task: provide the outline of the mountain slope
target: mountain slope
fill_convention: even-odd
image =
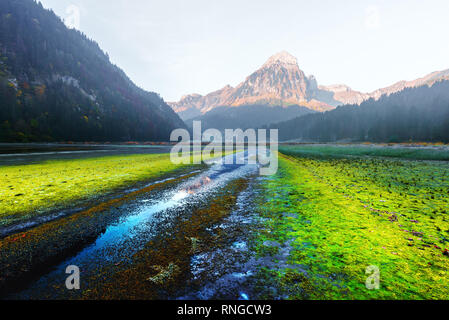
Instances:
[[[309,79],[302,70],[298,66],[297,59],[286,52],[282,52],[271,57],[261,68],[251,75],[245,81],[235,88],[230,100],[226,101],[225,105],[236,106],[259,103],[264,103],[268,105],[278,105],[282,106],[296,104],[307,107],[313,110],[322,111],[332,109],[332,107],[318,101],[314,100],[316,90],[318,90],[315,79],[312,75]]]
[[[275,106],[277,107],[262,105],[245,105],[237,108],[221,107],[217,107],[203,115],[185,121],[189,128],[193,128],[193,121],[201,121],[203,130],[213,128],[224,132],[225,129],[235,129],[239,128],[244,130],[250,128],[258,128],[272,123],[284,121],[315,112],[307,108],[295,105],[285,107]]]
[[[371,98],[371,95],[354,90],[348,86],[343,84],[336,84],[338,85],[322,86],[318,86],[321,90],[321,96],[317,97],[318,100],[328,101],[329,98],[331,103],[336,106],[344,104],[359,104],[368,99]]]
[[[406,88],[402,91],[388,95],[383,95],[377,101],[373,98],[364,102],[360,105],[346,105],[325,113],[308,115],[302,117],[272,125],[271,128],[279,129],[280,140],[285,141],[292,140],[306,142],[366,141],[383,142],[426,141],[438,141],[449,142],[449,81],[442,80],[430,86],[426,84],[420,87],[414,87]]]
[[[434,72],[427,75],[421,78],[416,79],[411,81],[400,81],[396,83],[391,86],[385,88],[379,89],[369,94],[369,98],[379,99],[382,95],[389,95],[403,90],[407,88],[414,88],[426,85],[431,87],[435,83],[442,80],[449,80],[449,69],[447,70]]]
[[[88,39],[78,31],[67,29],[61,20],[51,11],[47,10],[32,0],[1,0],[0,5],[0,141],[18,141],[93,140],[97,141],[150,140],[168,140],[170,132],[175,128],[184,127],[183,122],[157,94],[144,91],[131,82],[122,70],[111,64],[108,57],[95,42]]]

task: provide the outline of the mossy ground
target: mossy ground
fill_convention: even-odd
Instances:
[[[37,274],[60,262],[81,248],[95,240],[105,230],[106,226],[117,221],[124,212],[118,208],[122,205],[133,201],[140,197],[145,197],[151,194],[157,196],[158,192],[174,186],[182,181],[194,176],[199,173],[191,173],[170,180],[152,184],[144,188],[126,194],[119,198],[115,198],[93,206],[85,210],[63,218],[43,224],[27,231],[11,235],[0,240],[0,296],[11,289],[26,283]]]
[[[146,245],[144,249],[134,254],[131,268],[127,267],[111,272],[112,276],[109,281],[101,283],[101,286],[84,295],[82,299],[101,299],[105,300],[116,299],[166,299],[178,295],[187,284],[190,274],[190,265],[192,256],[201,252],[210,250],[219,244],[220,234],[212,235],[206,230],[212,226],[217,224],[230,214],[235,205],[238,194],[247,187],[247,179],[237,179],[226,186],[223,190],[219,190],[217,195],[209,202],[195,208],[190,212],[183,212],[169,233],[162,233]],[[117,283],[122,284],[117,288]]]
[[[238,194],[247,187],[248,183],[247,179],[237,179],[224,188],[218,190],[214,197],[193,205],[187,210],[181,208],[170,211],[170,217],[162,224],[154,225],[157,229],[156,236],[149,242],[145,244],[143,248],[117,264],[106,263],[88,278],[84,283],[89,283],[89,287],[76,292],[68,292],[65,288],[64,283],[51,283],[53,295],[47,296],[43,293],[39,298],[48,299],[98,299],[102,300],[119,299],[135,300],[148,299],[162,299],[173,298],[182,293],[189,285],[191,259],[194,255],[208,251],[220,245],[220,239],[227,236],[223,230],[219,229],[213,234],[209,231],[210,227],[218,224],[231,213],[236,204]],[[8,252],[15,253],[13,245],[23,248],[25,239],[31,239],[33,244],[40,244],[43,240],[53,244],[56,237],[61,237],[56,230],[62,226],[57,221],[50,223],[56,227],[44,232],[51,235],[53,239],[44,238],[39,241],[34,241],[42,234],[27,233],[25,238],[17,240],[11,238],[3,242]],[[75,218],[76,223],[72,220],[68,221],[62,230],[69,229],[73,226],[78,228],[83,221],[84,216]],[[136,245],[133,241],[124,243],[124,247]],[[81,229],[90,227],[86,222]],[[20,250],[19,254],[26,257],[25,253]],[[23,242],[19,245],[15,245],[17,241]],[[43,225],[35,229],[44,229]],[[105,214],[100,212],[96,216]],[[239,298],[237,292],[235,298]]]
[[[321,146],[315,151],[298,147],[281,147],[278,174],[261,180],[257,198],[262,227],[254,234],[248,236],[254,253],[260,258],[269,257],[270,262],[255,275],[259,299],[281,298],[290,299],[447,299],[449,292],[448,268],[449,264],[449,222],[446,217],[449,210],[449,165],[440,161],[424,161],[382,158],[391,150],[381,150],[376,153],[380,157],[367,157],[366,152],[359,153],[346,149],[338,154]],[[248,181],[240,179],[230,184],[202,205],[180,209],[180,219],[174,219],[171,233],[163,232],[132,257],[132,268],[125,264],[105,269],[108,281],[101,280],[99,287],[82,293],[79,298],[114,299],[156,299],[176,296],[188,279],[190,259],[195,253],[218,245],[220,236],[211,236],[205,229],[218,223],[234,209],[237,195],[246,188]],[[89,209],[1,240],[0,288],[9,279],[20,279],[32,270],[51,263],[53,258],[69,254],[72,247],[82,246],[96,238],[106,225],[121,214],[112,209],[143,194],[168,187],[167,183],[161,183],[94,206]],[[54,188],[61,199],[76,201],[69,195],[63,195],[61,190],[81,192],[83,181],[100,189],[91,188],[98,194],[109,189],[101,189],[101,179],[110,178],[110,188],[126,186],[173,170],[168,155],[145,155],[84,160],[86,168],[77,160],[63,173],[68,161],[38,164],[32,171],[27,165],[15,168],[36,174],[28,176],[41,186],[56,185],[57,177],[71,175],[74,179],[71,189]],[[380,271],[380,290],[368,290],[365,285],[368,276],[365,272],[368,266],[377,266]],[[32,214],[34,209],[29,209],[6,215],[24,218],[23,211]],[[40,199],[39,193],[30,193],[31,200]],[[403,158],[421,158],[416,154],[406,154]],[[78,171],[86,175],[77,183]],[[89,169],[93,167],[102,168],[97,174]],[[123,290],[114,290],[119,282]],[[89,197],[93,193],[87,193],[82,197]],[[443,156],[432,155],[441,160]],[[400,153],[392,158],[401,158]],[[23,179],[23,184],[32,185]]]
[[[425,143],[412,146],[408,146],[399,144],[395,145],[383,145],[379,144],[365,145],[318,145],[282,146],[281,148],[283,153],[299,156],[307,156],[317,158],[331,158],[351,156],[369,156],[406,159],[419,160],[432,160],[449,161],[449,149],[447,145],[437,144],[423,144]]]
[[[38,215],[44,214],[50,210],[64,207],[85,199],[107,193],[119,188],[131,185],[140,181],[157,177],[181,167],[171,163],[169,154],[153,154],[149,155],[116,156],[88,159],[47,161],[43,163],[17,166],[6,166],[0,167],[0,226],[9,224]]]
[[[382,159],[378,158],[349,158],[317,157],[310,148],[307,155],[299,148],[289,147],[280,149],[291,156],[280,155],[280,167],[277,174],[267,179],[263,185],[264,195],[260,207],[266,230],[259,235],[255,249],[259,255],[276,255],[277,248],[269,245],[270,241],[282,244],[287,243],[291,248],[288,260],[290,268],[260,269],[260,279],[276,283],[282,297],[293,299],[446,299],[449,295],[449,258],[445,252],[449,245],[449,202],[449,166],[442,162]],[[380,290],[368,290],[365,285],[367,277],[366,268],[373,265],[380,269]],[[266,292],[264,298],[275,298],[270,292]],[[384,149],[383,154],[390,152]]]
[[[179,170],[194,166],[187,164],[174,164],[170,159],[170,154],[148,154],[146,155],[133,155],[109,156],[96,158],[48,161],[36,164],[0,167],[0,227],[22,222],[31,218],[48,214],[49,212],[79,206],[86,202],[110,193],[118,191],[122,192],[140,182],[148,182]],[[203,160],[207,160],[211,157],[205,156]]]

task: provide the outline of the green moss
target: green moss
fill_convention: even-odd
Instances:
[[[370,156],[396,158],[422,160],[432,160],[449,161],[449,148],[442,146],[436,145],[431,148],[428,147],[424,148],[420,146],[412,147],[406,147],[399,145],[392,146],[378,145],[303,145],[297,146],[281,146],[279,150],[284,154],[296,156],[304,156],[318,158],[331,158],[351,156],[357,156],[359,157]]]
[[[301,285],[292,282],[289,270],[280,268],[275,274],[281,293],[290,298],[335,299],[446,299],[449,293],[449,283],[448,276],[449,258],[443,254],[449,240],[448,204],[449,168],[443,163],[364,158],[338,159],[330,157],[318,159],[296,154],[296,158],[280,156],[280,169],[276,175],[265,180],[263,201],[260,210],[267,231],[260,234],[255,251],[262,252],[264,241],[276,241],[282,243],[293,240],[288,264],[305,266],[307,281],[300,281]],[[368,290],[365,285],[366,278],[365,269],[372,265],[380,267],[380,290]]]
[[[18,222],[31,217],[45,214],[51,210],[62,208],[86,200],[103,195],[118,189],[127,187],[139,182],[158,177],[185,166],[171,163],[169,154],[152,154],[150,155],[137,155],[113,156],[76,160],[60,160],[28,165],[0,167],[0,226]]]

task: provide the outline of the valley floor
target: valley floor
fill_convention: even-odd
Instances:
[[[85,205],[87,201],[112,193],[116,193],[139,183],[164,176],[172,172],[187,167],[182,165],[176,165],[171,162],[169,154],[143,154],[141,155],[126,155],[64,160],[50,160],[33,164],[23,165],[12,165],[0,167],[0,204],[1,208],[0,217],[0,227],[8,226],[50,214],[49,212],[61,210],[76,206]]]
[[[288,251],[287,266],[276,269],[265,269],[260,272],[267,281],[275,281],[284,296],[289,298],[336,299],[447,299],[449,292],[448,270],[449,264],[449,223],[448,219],[449,167],[446,162],[424,161],[377,158],[337,158],[319,153],[305,155],[300,147],[281,149],[280,170],[264,184],[263,203],[260,214],[266,219],[266,229],[258,238],[256,249],[263,255],[269,252],[274,257],[280,253]],[[365,284],[371,273],[366,274],[367,267],[376,268],[380,273],[380,285],[378,290],[368,290]],[[265,297],[271,298],[272,292],[266,292]]]
[[[59,192],[70,202],[72,195],[64,195],[76,186],[101,186],[105,179],[119,184],[125,172],[134,178],[119,186],[128,189],[112,199],[91,200],[82,210],[4,237],[0,241],[0,294],[7,299],[315,299],[446,299],[449,294],[448,268],[449,264],[449,222],[446,217],[449,210],[449,167],[446,161],[447,150],[438,148],[410,149],[364,146],[280,146],[278,173],[269,177],[259,177],[255,166],[213,164],[208,167],[171,168],[164,155],[147,155],[81,160],[65,166],[53,166],[55,162],[0,168],[13,178],[12,171],[25,172],[31,176],[27,179],[8,181],[28,190],[44,190],[67,180],[88,179]],[[75,264],[81,268],[82,290],[69,292],[65,287],[65,266]],[[22,202],[7,206],[0,202],[3,213],[2,224],[10,216],[19,221],[23,216],[18,212],[31,212],[40,205],[24,211]],[[372,270],[379,270],[379,289],[365,286],[373,283]],[[98,170],[100,164],[107,165],[103,170]],[[143,162],[152,160],[146,168]],[[29,191],[35,197],[41,193]],[[40,178],[33,179],[30,171]]]

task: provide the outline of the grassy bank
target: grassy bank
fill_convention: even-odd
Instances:
[[[148,186],[107,201],[102,202],[87,209],[49,222],[28,230],[8,236],[0,240],[0,298],[6,293],[10,293],[25,283],[26,284],[42,271],[63,261],[90,243],[103,233],[107,226],[118,221],[127,211],[126,207],[121,207],[126,203],[134,202],[138,199],[158,198],[160,192],[198,174],[198,171],[186,175],[152,184]]]
[[[150,154],[143,155],[112,156],[86,159],[49,161],[38,164],[0,167],[0,226],[10,225],[36,216],[45,214],[51,210],[60,209],[133,185],[139,182],[154,179],[186,166],[173,164],[170,160],[170,154]]]
[[[285,154],[296,156],[323,158],[330,158],[350,156],[356,156],[360,157],[369,156],[407,159],[422,160],[432,160],[449,161],[449,148],[444,146],[422,147],[407,147],[398,145],[394,146],[370,145],[301,145],[297,146],[280,146],[280,151]]]
[[[449,169],[444,163],[436,162],[404,161],[364,158],[338,159],[329,157],[320,159],[304,156],[303,151],[308,149],[298,148],[299,152],[290,147],[288,154],[296,156],[281,156],[279,172],[265,181],[263,203],[259,208],[265,220],[266,231],[260,234],[255,248],[260,256],[270,255],[277,260],[281,249],[288,249],[288,267],[260,270],[263,281],[276,283],[281,296],[292,299],[299,298],[326,299],[446,299],[449,293],[448,267],[449,229],[448,213]],[[368,266],[377,266],[380,271],[380,290],[368,290],[365,285],[368,276],[365,272]],[[273,292],[265,292],[265,298],[273,297]],[[383,155],[391,151],[380,150]]]

